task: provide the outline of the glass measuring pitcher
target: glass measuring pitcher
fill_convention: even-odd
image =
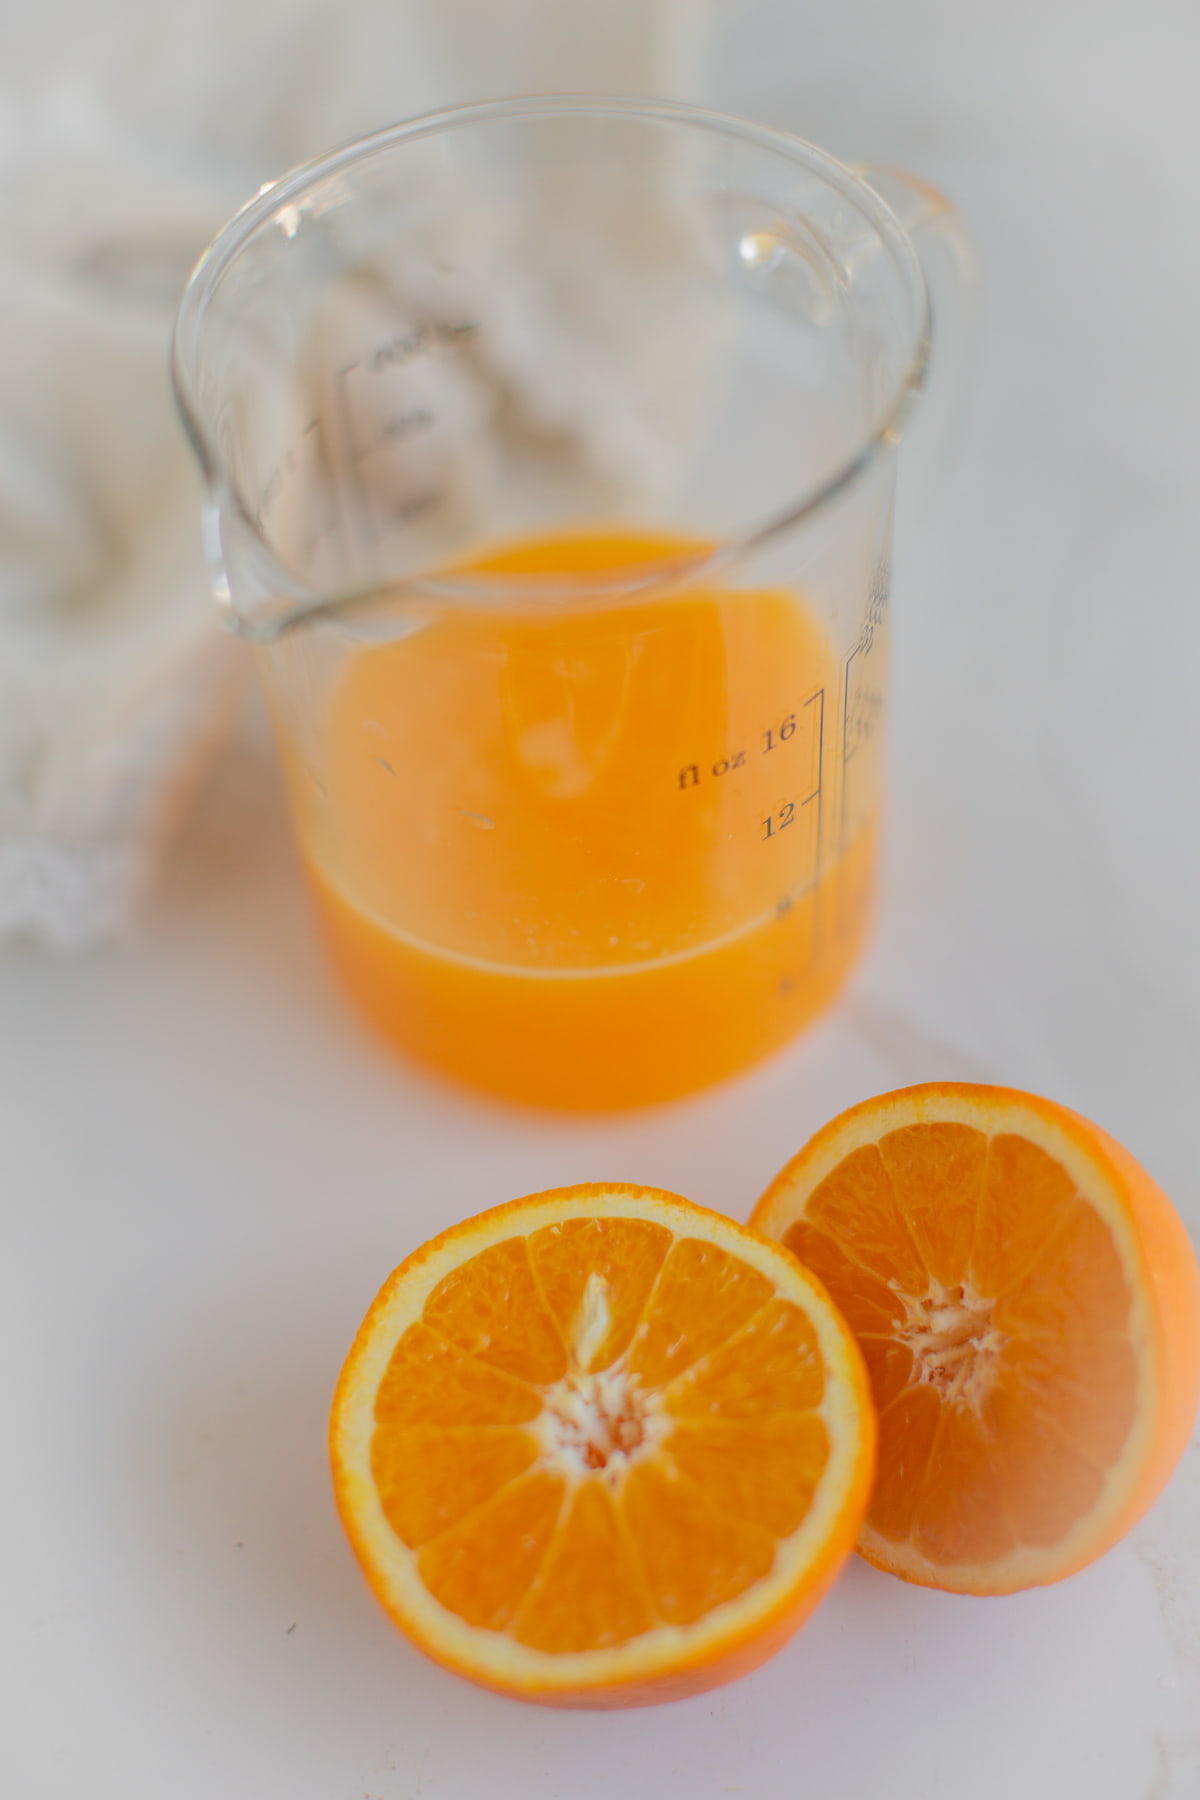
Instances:
[[[929,293],[910,237],[874,185],[797,139],[697,109],[664,103],[540,97],[463,108],[385,131],[282,178],[239,213],[197,266],[180,309],[174,353],[176,393],[208,486],[203,529],[215,590],[227,622],[254,645],[287,779],[295,831],[335,968],[361,1008],[395,1045],[442,1072],[502,1095],[574,1107],[623,1106],[687,1093],[751,1064],[790,1038],[836,991],[856,957],[868,919],[879,819],[895,449],[927,370]],[[891,173],[877,178],[898,211],[949,248],[950,287],[963,261],[953,216],[930,191]]]

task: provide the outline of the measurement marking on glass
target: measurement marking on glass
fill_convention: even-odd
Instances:
[[[818,708],[817,737],[818,750],[816,787],[803,804],[807,805],[812,799],[816,798],[816,836],[812,886],[814,897],[809,955],[807,967],[812,965],[818,956],[822,937],[822,922],[827,900],[823,893],[824,863],[824,761],[825,689],[823,685],[805,701],[805,707],[816,704]]]
[[[812,793],[799,804],[804,805],[820,794],[823,768],[824,686],[812,691],[801,703],[798,711],[786,714],[778,724],[760,729],[761,745],[759,756],[765,756],[789,743],[796,734],[799,714],[814,704],[819,706],[817,732],[817,781]],[[698,787],[703,779],[718,779],[747,766],[747,750],[739,748],[717,758],[706,770],[697,762],[690,763],[677,770],[676,788],[682,792]]]
[[[343,466],[347,480],[353,488],[357,506],[356,513],[363,541],[357,548],[367,551],[378,534],[371,513],[361,461],[361,456],[348,389],[348,377],[362,365],[357,359],[338,370],[335,380],[335,391],[346,450]],[[354,537],[349,528],[350,509],[343,508],[348,549]]]
[[[478,331],[477,322],[468,320],[456,322],[435,321],[423,323],[412,330],[376,348],[372,354],[368,366],[371,373],[378,374],[390,367],[402,367],[409,362],[427,355],[436,348],[451,345],[459,338]]]
[[[803,711],[816,704],[816,781],[812,789],[799,803],[800,810],[817,801],[814,868],[814,880],[819,879],[821,859],[824,709],[824,691],[823,687],[813,691],[802,704]],[[786,801],[761,822],[763,842],[773,837],[793,823],[797,813],[797,802]],[[765,745],[763,754],[767,754],[779,744],[788,741],[795,732],[796,716],[789,713],[780,728],[777,741],[771,728],[764,732]]]

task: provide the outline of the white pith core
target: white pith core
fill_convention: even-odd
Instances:
[[[966,1404],[977,1411],[993,1385],[998,1357],[1007,1340],[992,1324],[993,1300],[978,1293],[968,1280],[948,1287],[931,1278],[926,1294],[919,1297],[903,1294],[906,1316],[897,1334],[913,1356],[913,1383],[933,1385],[944,1402]]]
[[[543,1409],[535,1427],[543,1447],[542,1465],[574,1481],[601,1471],[614,1486],[633,1461],[652,1450],[662,1439],[667,1425],[658,1396],[645,1390],[620,1357],[612,1366],[593,1373],[588,1367],[606,1340],[612,1322],[607,1283],[595,1270],[589,1276],[566,1337],[572,1365],[560,1380],[542,1389]]]
[[[634,1461],[652,1451],[666,1433],[667,1421],[656,1394],[647,1391],[620,1365],[594,1373],[572,1371],[543,1391],[543,1410],[537,1425],[546,1465],[574,1480],[600,1471],[614,1485]]]

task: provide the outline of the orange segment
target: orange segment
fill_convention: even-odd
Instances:
[[[759,1419],[737,1418],[679,1422],[665,1445],[677,1470],[706,1495],[717,1510],[781,1538],[793,1533],[804,1519],[828,1457],[828,1437],[821,1420],[810,1412],[797,1416],[781,1415]]]
[[[824,1231],[880,1281],[903,1289],[919,1287],[926,1270],[912,1238],[878,1146],[872,1143],[853,1152],[821,1182],[813,1194],[806,1215],[807,1222]]]
[[[997,1295],[1009,1288],[1042,1252],[1048,1235],[1060,1226],[1065,1211],[1075,1202],[1075,1188],[1066,1170],[1040,1146],[1017,1134],[999,1131],[989,1144],[987,1175],[972,1251],[972,1272],[982,1291]],[[1021,1195],[1020,1205],[1011,1204],[1012,1195]]]
[[[638,1330],[630,1353],[629,1368],[647,1387],[667,1383],[731,1335],[771,1298],[774,1286],[766,1276],[715,1245],[694,1237],[675,1242],[664,1266],[648,1314]]]
[[[539,1286],[566,1342],[580,1366],[591,1371],[607,1368],[626,1348],[640,1320],[672,1241],[670,1231],[649,1221],[624,1219],[569,1219],[544,1228],[528,1238],[529,1253]]]
[[[545,1470],[535,1469],[426,1545],[418,1554],[416,1565],[423,1587],[448,1611],[470,1625],[501,1632],[512,1623],[546,1557],[566,1496],[566,1482]]]
[[[700,1489],[660,1462],[647,1460],[629,1472],[622,1501],[657,1617],[668,1625],[691,1625],[722,1604],[736,1598],[771,1572],[777,1543],[771,1532],[725,1513]]]
[[[940,1082],[870,1099],[827,1125],[784,1170],[759,1201],[751,1223],[781,1239],[818,1272],[860,1339],[880,1416],[877,1482],[858,1547],[869,1560],[911,1580],[972,1593],[1006,1592],[1070,1575],[1116,1542],[1157,1495],[1188,1438],[1200,1393],[1200,1275],[1184,1229],[1164,1196],[1131,1157],[1096,1127],[1052,1102],[1004,1089]]]
[[[1111,1232],[1092,1206],[1071,1196],[1060,1203],[1058,1229],[1044,1234],[1036,1260],[1024,1267],[1023,1277],[998,1291],[994,1309],[995,1325],[1008,1341],[1075,1347],[1086,1356],[1099,1335],[1110,1332],[1127,1333],[1133,1295]],[[972,1277],[980,1279],[976,1265],[972,1265]]]
[[[556,1381],[565,1372],[567,1360],[563,1341],[545,1307],[533,1273],[527,1245],[521,1237],[496,1244],[475,1259],[469,1277],[457,1270],[446,1276],[426,1302],[422,1319],[475,1358],[530,1383]]]
[[[616,1647],[649,1630],[656,1621],[645,1585],[624,1532],[612,1491],[595,1475],[576,1486],[564,1524],[550,1552],[537,1583],[523,1607],[513,1634],[519,1642],[551,1654]]]
[[[939,1407],[936,1428],[917,1487],[911,1534],[920,1551],[930,1562],[959,1566],[994,1562],[1013,1552],[1016,1537],[1009,1521],[1003,1480],[987,1425],[970,1408]]]
[[[824,1370],[816,1334],[805,1312],[788,1302],[772,1298],[750,1321],[667,1389],[665,1408],[674,1416],[734,1419],[811,1409],[819,1405],[823,1394]]]
[[[982,1426],[988,1430],[1004,1507],[1018,1541],[1041,1548],[1053,1548],[1101,1501],[1107,1469],[1070,1444],[1056,1427],[1055,1419],[1039,1407],[1030,1407],[1022,1393],[998,1385],[984,1404]]]
[[[881,1413],[910,1386],[913,1378],[914,1359],[911,1351],[906,1344],[888,1336],[865,1335],[858,1338],[867,1367],[877,1408]]]
[[[1127,1335],[1098,1333],[1091,1342],[1081,1342],[1078,1336],[1058,1344],[1013,1338],[1000,1353],[998,1388],[1031,1414],[1046,1410],[1064,1437],[1086,1449],[1102,1468],[1112,1463],[1134,1427],[1137,1398],[1137,1359]],[[1054,1396],[1049,1409],[1045,1405],[1046,1395]]]
[[[531,1386],[506,1375],[458,1349],[420,1320],[405,1332],[393,1352],[376,1394],[375,1415],[378,1423],[400,1425],[432,1424],[451,1425],[514,1424],[535,1419],[540,1411],[540,1398]]]
[[[860,1340],[865,1334],[889,1334],[904,1318],[904,1308],[899,1290],[871,1273],[864,1265],[855,1263],[838,1241],[826,1232],[814,1228],[807,1219],[799,1219],[787,1229],[783,1240],[804,1265],[812,1270],[832,1292],[839,1294],[842,1312]]]
[[[726,1680],[759,1662],[797,1627],[829,1584],[861,1525],[873,1462],[874,1428],[865,1371],[851,1335],[822,1290],[786,1252],[743,1227],[654,1189],[585,1186],[515,1202],[443,1233],[394,1272],[363,1323],[338,1385],[330,1428],[335,1492],[350,1538],[371,1584],[396,1622],[433,1657],[488,1687],[553,1704],[618,1705],[670,1698]]]
[[[910,1386],[879,1412],[878,1471],[871,1507],[872,1527],[890,1541],[902,1541],[910,1537],[914,1527],[917,1504],[939,1425],[941,1408],[936,1394],[930,1385]]]
[[[885,1134],[877,1147],[893,1195],[924,1266],[935,1279],[946,1284],[957,1281],[971,1254],[977,1217],[983,1197],[989,1139],[973,1127],[942,1123],[913,1125]]]
[[[489,1499],[537,1461],[539,1445],[531,1432],[503,1426],[484,1431],[466,1428],[418,1427],[402,1430],[376,1429],[372,1443],[372,1472],[388,1522],[405,1543],[413,1548],[433,1537]]]

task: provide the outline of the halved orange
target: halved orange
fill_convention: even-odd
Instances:
[[[875,1433],[865,1369],[852,1337],[818,1282],[777,1245],[727,1219],[660,1190],[618,1185],[574,1187],[518,1200],[463,1222],[419,1249],[392,1274],[367,1314],[343,1369],[332,1406],[331,1451],[337,1507],[369,1583],[396,1623],[431,1657],[476,1682],[526,1699],[577,1707],[643,1704],[698,1692],[750,1669],[780,1646],[816,1604],[854,1544],[870,1487]]]
[[[1056,1103],[998,1087],[936,1082],[867,1100],[825,1126],[771,1184],[752,1214],[753,1225],[784,1242],[827,1286],[857,1337],[870,1371],[880,1428],[877,1484],[857,1547],[867,1560],[913,1582],[973,1594],[1005,1593],[1069,1576],[1113,1545],[1156,1498],[1188,1440],[1200,1394],[1200,1276],[1184,1226],[1162,1192],[1130,1155],[1096,1126]]]

